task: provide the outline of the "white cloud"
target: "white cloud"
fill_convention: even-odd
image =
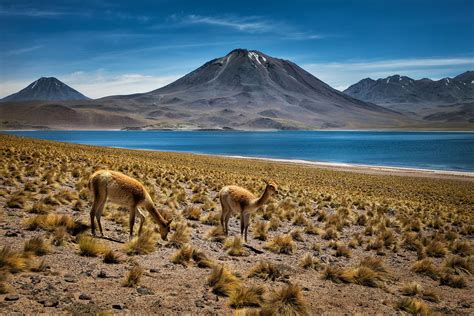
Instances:
[[[312,63],[300,65],[306,70],[325,82],[339,90],[343,90],[362,79],[369,77],[376,79],[385,77],[396,74],[408,76],[414,79],[419,79],[425,77],[433,79],[439,79],[448,76],[454,76],[464,71],[474,69],[474,57],[457,57],[455,58],[422,58],[400,59],[386,60],[364,61],[354,61],[323,63]]]
[[[43,46],[41,45],[37,45],[33,46],[14,49],[5,52],[6,57],[7,56],[10,56],[19,55],[27,53],[43,48]]]
[[[152,76],[135,73],[123,74],[117,75],[109,73],[103,70],[99,70],[92,72],[79,71],[69,74],[61,75],[57,76],[58,79],[87,96],[93,98],[98,98],[113,95],[119,95],[148,92],[166,85],[181,77],[180,75],[170,76]],[[0,98],[19,91],[38,78],[32,80],[20,80],[3,82],[0,86]]]
[[[171,19],[185,25],[199,25],[197,24],[229,28],[242,32],[258,34],[261,33],[267,33],[276,35],[281,38],[297,40],[314,40],[323,38],[322,35],[300,30],[292,26],[279,22],[271,21],[263,17],[257,16],[233,16],[229,15],[225,16],[210,16],[192,15],[182,16],[172,15]]]

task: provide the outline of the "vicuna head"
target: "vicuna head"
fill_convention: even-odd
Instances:
[[[172,220],[168,220],[170,221],[165,222],[163,226],[160,227],[160,234],[161,238],[165,241],[167,241],[167,236],[170,230],[170,226],[172,222]]]
[[[275,195],[278,194],[278,187],[276,183],[272,180],[264,180],[264,181],[266,184],[266,189],[271,195]]]

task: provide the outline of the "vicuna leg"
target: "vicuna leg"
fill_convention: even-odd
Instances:
[[[139,237],[141,235],[143,226],[145,221],[145,217],[143,213],[140,209],[136,209],[138,210],[138,214],[137,214],[140,220],[140,224],[138,233]]]
[[[137,209],[135,205],[130,208],[129,221],[130,235],[130,239],[132,239],[133,235],[133,230],[135,222],[135,218]]]
[[[101,199],[97,208],[95,212],[95,216],[97,220],[99,229],[102,237],[104,236],[104,235],[101,223],[101,217],[105,204],[106,200],[105,199]]]
[[[228,227],[228,223],[231,216],[231,212],[230,211],[226,211],[228,212],[226,213],[224,221],[225,221],[225,232],[226,236],[228,235],[228,231],[229,231]]]
[[[244,214],[242,211],[240,214],[240,223],[241,237],[243,237],[245,225],[244,218]]]
[[[96,182],[93,182],[93,186],[92,191],[94,198],[92,208],[90,212],[91,232],[94,237],[95,235],[95,219],[96,217],[99,221],[100,217],[103,207],[104,207],[107,196],[106,192],[103,192],[97,184]],[[99,228],[102,234],[102,229],[100,223],[100,221],[99,224]]]
[[[250,219],[250,213],[246,213],[245,215],[244,213],[244,222],[245,238],[245,242],[247,242],[247,238],[248,230]]]

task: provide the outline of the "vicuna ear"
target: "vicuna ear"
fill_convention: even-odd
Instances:
[[[173,220],[172,219],[168,221],[166,225],[169,227],[171,224]]]
[[[268,185],[269,184],[269,180],[267,179],[263,179],[264,183]]]

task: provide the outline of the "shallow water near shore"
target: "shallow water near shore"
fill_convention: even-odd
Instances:
[[[235,156],[299,160],[396,167],[459,171],[474,171],[474,133],[466,132],[415,132],[383,131],[278,131],[274,132],[196,131],[10,131],[11,134],[42,139],[100,146],[166,151]]]

